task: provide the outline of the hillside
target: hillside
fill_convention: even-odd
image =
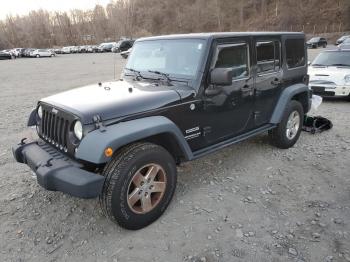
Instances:
[[[155,0],[119,0],[113,1],[105,7],[97,6],[92,10],[85,11],[79,10],[73,10],[69,12],[48,12],[44,10],[31,11],[27,16],[8,17],[0,23],[0,49],[15,47],[45,47],[69,45],[90,44],[98,43],[103,41],[116,40],[123,36],[130,37],[176,33],[216,31],[257,31],[261,30],[274,31],[303,31],[310,34],[318,34],[350,31],[350,0],[234,0],[165,0],[161,1]]]

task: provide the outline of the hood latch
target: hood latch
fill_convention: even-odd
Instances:
[[[98,129],[102,132],[105,132],[106,131],[106,127],[105,127],[101,118],[99,115],[95,115],[93,118],[93,121],[95,125],[96,129]]]

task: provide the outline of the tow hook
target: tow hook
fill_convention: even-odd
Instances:
[[[26,138],[22,138],[24,139],[21,139],[20,145],[22,145],[27,144],[24,142],[28,139]]]
[[[53,160],[53,158],[49,158],[51,159],[47,160],[46,166],[49,167],[53,166],[52,165],[52,163],[51,163]]]

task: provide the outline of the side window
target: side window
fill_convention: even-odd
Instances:
[[[219,52],[215,64],[215,68],[232,68],[233,72],[233,78],[236,79],[247,77],[249,75],[248,50],[248,46],[244,42],[240,44],[236,44],[224,46],[219,46]]]
[[[304,39],[288,39],[285,41],[286,55],[286,60],[288,68],[294,68],[298,67],[305,66],[306,61],[305,60],[305,56]]]
[[[264,41],[262,42],[258,42],[256,43],[257,65],[257,72],[260,73],[264,73],[278,71],[280,68],[280,42],[278,41]]]

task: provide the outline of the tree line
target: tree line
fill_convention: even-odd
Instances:
[[[143,36],[178,33],[228,31],[303,31],[307,33],[314,33],[341,32],[350,30],[350,0],[215,0],[113,0],[106,6],[97,5],[91,10],[72,10],[68,12],[49,12],[45,10],[31,11],[28,15],[20,16],[8,16],[0,22],[0,49],[18,47],[35,47],[40,48],[70,45],[94,44],[106,41],[115,41],[123,37],[135,38]]]

